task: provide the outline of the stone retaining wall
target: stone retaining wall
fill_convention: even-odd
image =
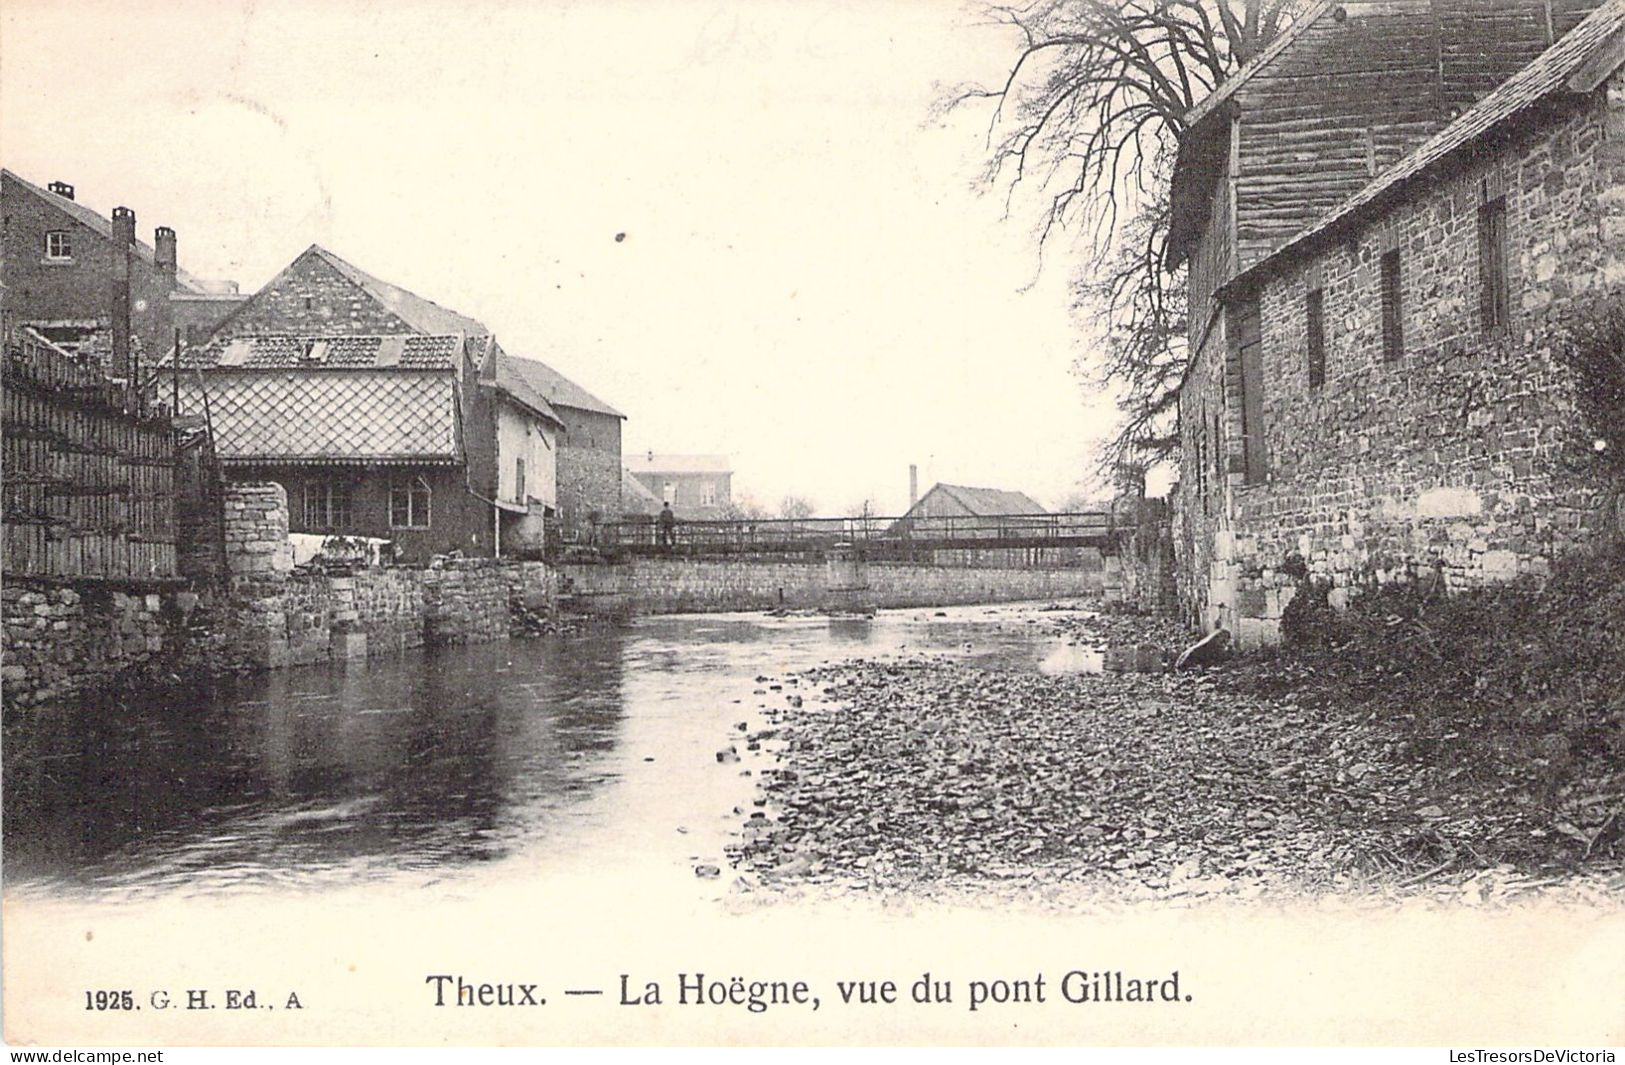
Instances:
[[[578,602],[590,609],[596,604],[634,614],[654,614],[775,609],[817,609],[827,605],[829,589],[827,565],[823,562],[680,559],[639,559],[612,565],[566,565],[559,568],[567,584],[561,591],[579,596]],[[873,562],[867,566],[868,601],[879,607],[938,606],[1101,595],[1103,587],[1101,571],[1081,569],[1019,570],[1003,568],[939,567]]]

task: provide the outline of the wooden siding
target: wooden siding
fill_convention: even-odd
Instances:
[[[175,447],[168,419],[141,416],[134,393],[105,379],[97,366],[83,362],[25,332],[7,350],[0,382],[3,386],[4,570],[8,576],[142,580],[172,578],[177,574],[174,509]]]
[[[1349,4],[1345,21],[1325,14],[1238,94],[1241,122],[1236,212],[1238,261],[1243,268],[1269,252],[1369,182],[1374,173],[1386,168],[1443,125],[1437,90],[1438,58],[1432,43],[1432,14],[1428,0],[1406,0],[1382,5]]]

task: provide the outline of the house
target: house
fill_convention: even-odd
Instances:
[[[646,490],[670,505],[678,518],[685,520],[721,520],[731,512],[731,464],[726,456],[707,455],[659,454],[650,451],[642,455],[628,456],[625,468]]]
[[[393,540],[402,559],[417,561],[452,550],[474,555],[540,554],[557,524],[558,472],[565,421],[522,369],[528,361],[508,356],[484,324],[378,279],[314,244],[222,321],[206,343],[181,350],[180,409],[211,424],[218,459],[234,480],[276,480],[288,491],[291,532],[376,536]]]
[[[1302,569],[1328,586],[1334,607],[1363,585],[1423,576],[1460,588],[1537,572],[1595,532],[1597,492],[1575,469],[1564,438],[1575,420],[1569,376],[1555,355],[1566,316],[1625,283],[1625,80],[1625,1],[1467,4],[1314,4],[1286,34],[1194,111],[1175,174],[1171,261],[1188,263],[1191,304],[1190,360],[1180,390],[1181,471],[1174,497],[1181,608],[1205,630],[1227,628],[1244,648],[1274,642]],[[1312,67],[1323,72],[1313,85],[1290,80]]]
[[[131,359],[151,364],[171,347],[174,330],[211,327],[242,300],[233,281],[201,281],[180,268],[177,261],[177,233],[167,225],[155,228],[151,245],[136,239],[136,214],[127,207],[116,207],[109,219],[77,200],[74,186],[57,180],[42,188],[8,170],[0,170],[0,215],[3,219],[3,253],[0,257],[0,281],[7,329],[30,328],[63,351],[97,353],[117,378],[125,379]]]
[[[613,520],[622,513],[622,425],[626,416],[543,362],[532,358],[511,358],[505,363],[510,371],[546,399],[562,421],[556,457],[559,531],[567,541],[590,541],[597,523]]]
[[[887,531],[886,535],[907,538],[913,535],[951,536],[955,539],[994,539],[1006,530],[1029,524],[1025,519],[1048,514],[1042,505],[1018,491],[938,483],[926,492]],[[960,549],[925,551],[931,557],[916,559],[939,565],[1004,565],[1026,567],[1069,560],[1077,553],[1067,549],[1004,548]]]

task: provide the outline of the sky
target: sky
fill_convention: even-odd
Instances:
[[[494,0],[225,0],[115,3],[8,0],[0,10],[0,162],[39,184],[62,179],[93,209],[134,208],[143,240],[161,223],[177,229],[182,267],[255,290],[313,242],[376,275],[485,322],[509,352],[545,360],[625,413],[624,451],[728,454],[736,491],[774,509],[786,494],[808,498],[820,513],[844,513],[868,499],[883,514],[907,507],[909,464],[918,464],[922,491],[936,481],[1024,490],[1050,507],[1093,487],[1094,453],[1110,429],[1110,402],[1070,371],[1090,328],[1070,310],[1075,265],[1053,244],[1041,267],[1025,203],[1008,215],[1005,197],[980,184],[988,111],[974,108],[943,117],[934,105],[951,85],[999,82],[1019,42],[956,0],[669,0],[511,3]]]

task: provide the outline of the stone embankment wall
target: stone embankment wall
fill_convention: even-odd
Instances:
[[[773,609],[817,609],[829,604],[828,566],[823,562],[680,559],[638,559],[614,565],[562,565],[565,592],[575,594],[590,609],[593,602],[631,615]],[[869,603],[878,607],[938,606],[1101,595],[1103,587],[1101,571],[1080,569],[1023,570],[874,563],[866,567]]]
[[[544,563],[475,559],[455,560],[430,568],[356,568],[332,573],[308,567],[295,570],[287,538],[287,501],[279,484],[235,485],[227,490],[226,537],[233,655],[246,666],[266,668],[392,653],[417,646],[491,641],[509,636],[513,602],[533,611],[549,611],[558,581]]]
[[[154,591],[8,580],[3,592],[4,698],[14,706],[72,698],[148,670],[153,676],[282,667],[387,654],[418,646],[500,640],[508,635],[516,606],[531,617],[552,612],[558,576],[543,563],[477,559],[452,561],[439,568],[361,568],[339,572],[294,567],[288,539],[286,495],[275,483],[226,486],[223,503],[226,575],[185,589],[171,584]]]

